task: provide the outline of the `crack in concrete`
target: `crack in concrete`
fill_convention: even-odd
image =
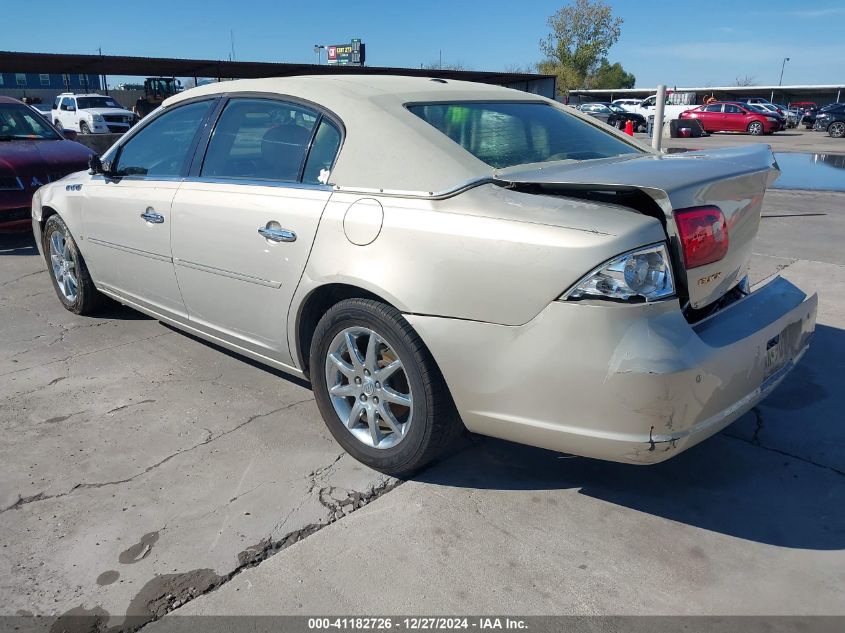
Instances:
[[[107,351],[150,340],[174,334],[174,332],[169,331],[151,336],[133,340],[99,349],[76,353],[64,358],[46,362],[29,367],[20,368],[0,374],[1,377],[54,364],[64,363],[76,358],[89,355]]]
[[[754,432],[750,441],[754,444],[760,445],[759,434],[763,427],[764,421],[761,410],[757,407],[753,407],[752,411],[755,417],[755,422],[756,426]]]
[[[241,552],[237,558],[237,565],[228,573],[220,575],[210,569],[198,569],[181,573],[156,576],[145,585],[129,606],[123,624],[107,629],[111,632],[134,633],[201,596],[211,593],[229,582],[245,570],[258,566],[269,558],[308,537],[361,507],[368,504],[401,485],[402,481],[385,477],[381,482],[372,485],[364,492],[345,490],[345,496],[339,499],[330,496],[339,488],[329,487],[321,488],[318,496],[322,505],[328,510],[325,520],[309,524],[287,533],[277,539],[267,538]],[[103,611],[98,618],[88,618],[90,633],[103,633],[106,629],[107,614]],[[323,468],[329,468],[339,460],[335,459],[333,463]],[[344,511],[348,507],[352,509]]]
[[[751,409],[755,416],[755,429],[751,438],[742,437],[723,431],[721,435],[728,438],[744,442],[756,447],[782,455],[816,467],[832,471],[832,472],[841,476],[845,476],[845,471],[829,465],[818,462],[810,458],[794,454],[787,451],[763,444],[760,440],[759,434],[764,425],[764,420],[762,412],[757,406]]]
[[[48,272],[44,269],[35,272],[29,273],[13,279],[0,283],[0,287],[6,286],[21,280],[34,276]]]
[[[65,497],[80,489],[94,489],[116,485],[121,485],[132,481],[167,463],[174,458],[208,444],[237,431],[258,419],[269,416],[294,407],[304,403],[312,401],[312,398],[307,398],[264,413],[253,415],[243,422],[230,429],[212,437],[208,437],[202,441],[190,447],[176,452],[164,458],[158,462],[127,478],[113,481],[89,483],[78,483],[65,492],[47,496],[43,491],[28,497],[21,497],[12,505],[0,510],[0,514],[12,510],[19,509],[28,504],[41,501]]]
[[[140,401],[119,406],[110,410],[104,414],[107,415],[129,408],[139,406],[145,404],[151,403],[155,403],[156,401],[152,399],[146,399]]]

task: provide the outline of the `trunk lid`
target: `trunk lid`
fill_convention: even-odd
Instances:
[[[763,198],[766,188],[779,176],[779,168],[768,145],[751,145],[736,148],[668,154],[642,154],[587,161],[559,162],[517,166],[497,171],[494,179],[504,186],[538,188],[542,193],[594,199],[632,207],[638,211],[658,216],[665,228],[675,269],[679,295],[688,298],[690,305],[697,309],[715,302],[737,284],[747,273],[753,242],[759,226]],[[673,211],[710,205],[717,206],[725,216],[729,243],[728,253],[719,261],[687,270]],[[636,195],[647,196],[649,203],[636,202]]]

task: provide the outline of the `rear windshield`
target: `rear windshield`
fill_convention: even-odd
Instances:
[[[510,102],[492,103],[464,102],[447,104],[416,104],[407,106],[409,111],[426,121],[482,161],[495,168],[502,168],[523,164],[564,160],[590,160],[640,152],[641,151],[595,126],[548,104]]]

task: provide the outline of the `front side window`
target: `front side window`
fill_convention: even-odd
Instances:
[[[725,108],[725,113],[734,114],[742,114],[744,113],[742,109],[737,106],[733,105],[726,105]]]
[[[189,154],[195,137],[213,102],[209,100],[189,104],[170,109],[161,114],[128,140],[120,149],[112,172],[117,176],[143,175],[148,176],[164,176],[168,177],[184,175],[187,170]]]
[[[61,109],[66,111],[69,110],[73,108],[73,100],[70,98],[66,97],[62,99],[61,105]]]
[[[56,140],[60,138],[53,129],[27,106],[16,104],[0,104],[0,141],[13,140]]]
[[[264,99],[234,99],[227,104],[216,125],[202,167],[200,175],[204,177],[265,180],[284,182],[298,182],[319,115],[312,111],[294,104]]]
[[[463,102],[448,104],[417,104],[407,106],[408,110],[430,124],[474,156],[496,169],[523,164],[568,160],[589,160],[636,153],[640,150],[591,124],[549,104],[538,102],[502,102],[494,103]]]

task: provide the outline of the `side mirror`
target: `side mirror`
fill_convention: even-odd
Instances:
[[[93,175],[102,174],[107,176],[111,174],[110,163],[103,163],[98,154],[94,154],[89,157],[88,166],[89,164],[89,174]]]
[[[76,141],[78,134],[76,130],[70,129],[61,129],[61,133],[64,138],[71,141]]]

